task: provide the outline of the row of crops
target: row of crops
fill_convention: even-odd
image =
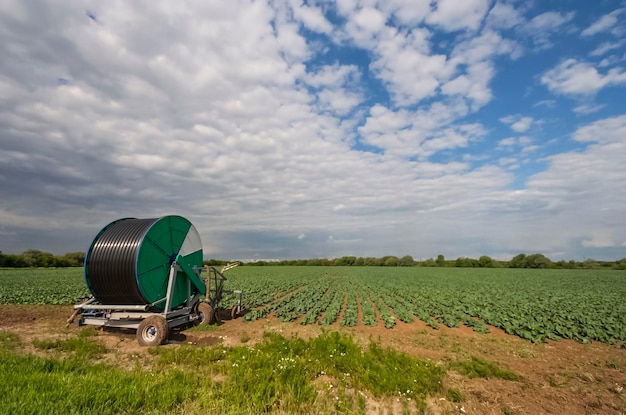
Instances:
[[[435,330],[442,325],[450,327],[469,326],[478,332],[487,333],[489,325],[501,328],[506,332],[537,343],[548,339],[569,338],[585,343],[593,340],[626,347],[626,271],[429,268],[325,267],[243,267],[228,270],[226,288],[243,290],[247,311],[244,320],[252,321],[272,315],[283,321],[310,324],[353,326],[360,325],[392,328],[400,321],[409,323],[420,320]],[[0,270],[0,303],[49,304],[71,304],[88,295],[81,268],[70,269]]]
[[[245,317],[249,322],[273,314],[283,321],[294,321],[304,325],[312,324],[352,326],[356,325],[394,327],[397,321],[409,323],[419,320],[436,330],[441,324],[450,327],[468,326],[477,332],[486,333],[490,325],[533,342],[540,342],[550,339],[568,338],[584,343],[594,340],[624,346],[626,339],[626,273],[617,271],[490,269],[335,267],[242,267],[231,271],[228,283],[230,287],[243,289],[246,295],[246,303],[251,310]]]

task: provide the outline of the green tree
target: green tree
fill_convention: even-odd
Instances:
[[[61,259],[67,261],[68,265],[67,266],[73,267],[82,266],[84,263],[86,253],[82,252],[69,252],[62,256]]]
[[[398,257],[394,256],[384,256],[383,259],[382,265],[385,266],[397,266],[399,265],[399,261]]]
[[[381,266],[382,264],[382,259],[380,258],[371,257],[367,257],[365,258],[364,259],[364,265],[367,266]]]
[[[622,258],[621,260],[617,261],[613,267],[614,269],[621,270],[626,270],[626,258]],[[1,255],[1,250],[0,253]]]
[[[338,266],[351,266],[355,264],[356,258],[355,256],[344,256],[340,258],[336,258],[333,262],[333,265]]]
[[[4,263],[5,261],[4,266],[9,268],[13,267],[17,268],[26,267],[28,266],[21,255],[9,254],[5,255]]]
[[[479,263],[476,259],[467,257],[460,257],[456,259],[455,264],[456,267],[467,267],[465,268],[474,267],[478,267]]]
[[[509,267],[512,268],[526,268],[526,255],[523,253],[519,254],[513,258],[511,260],[509,263]]]
[[[446,265],[445,259],[444,255],[440,254],[439,254],[435,262],[436,262],[436,266],[441,267],[445,267]]]
[[[30,249],[23,252],[21,256],[27,267],[46,267],[55,266],[56,261],[54,256],[50,253],[37,250],[33,249]]]
[[[433,267],[437,266],[437,265],[436,261],[432,258],[428,258],[423,262],[423,266],[428,267]]]
[[[491,268],[494,266],[492,258],[484,255],[479,258],[478,263],[480,267],[486,267]]]
[[[583,261],[582,266],[585,269],[598,269],[599,267],[599,266],[598,262],[593,259],[585,259],[587,260]]]
[[[536,253],[526,257],[526,261],[525,267],[530,268],[548,268],[551,264],[551,260],[546,257],[542,254]]]
[[[406,255],[399,259],[398,264],[399,266],[410,267],[414,266],[415,264],[415,262],[412,256],[408,255]]]

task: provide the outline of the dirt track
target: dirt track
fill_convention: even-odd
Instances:
[[[229,346],[250,345],[260,341],[264,332],[270,331],[307,338],[318,335],[323,330],[339,330],[351,333],[356,340],[364,343],[373,340],[415,356],[424,357],[443,362],[468,358],[473,355],[496,362],[522,376],[519,382],[496,379],[470,379],[449,370],[444,386],[458,388],[464,396],[464,402],[456,404],[442,400],[445,394],[429,399],[429,405],[432,413],[460,413],[473,414],[599,414],[626,415],[626,350],[599,343],[584,345],[567,340],[535,345],[491,327],[489,334],[479,334],[466,327],[431,329],[419,321],[409,324],[400,322],[393,328],[359,326],[355,328],[342,328],[336,325],[325,328],[317,325],[302,326],[296,323],[282,323],[272,317],[247,324],[241,320],[225,320],[221,325],[210,331],[186,331],[171,333],[169,344],[161,347],[177,347],[177,343],[208,345],[219,343]],[[63,337],[75,334],[79,330],[76,323],[65,329],[65,322],[72,312],[71,306],[27,306],[1,305],[0,310],[0,328],[20,335],[26,353],[40,353],[30,346],[33,339]],[[109,351],[104,359],[121,367],[133,367],[137,361],[149,366],[151,357],[144,348],[138,347],[133,331],[103,330],[98,335]]]

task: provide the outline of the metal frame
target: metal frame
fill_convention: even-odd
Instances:
[[[135,305],[109,305],[99,304],[93,297],[83,303],[74,306],[75,311],[73,316],[68,320],[68,324],[72,322],[76,316],[80,314],[79,325],[93,325],[109,327],[137,329],[143,319],[157,314],[165,318],[169,329],[199,320],[199,316],[196,309],[202,295],[201,293],[195,293],[192,297],[192,278],[187,278],[188,297],[184,304],[172,310],[172,296],[178,272],[189,273],[175,261],[171,265],[168,280],[168,285],[165,297],[151,304]],[[162,302],[166,302],[162,312],[149,311]],[[194,277],[201,279],[201,268],[193,267]]]
[[[227,279],[224,274],[227,271],[238,266],[240,264],[236,262],[234,263],[229,263],[223,267],[221,271],[218,271],[215,267],[206,266],[204,267],[207,273],[206,286],[206,293],[207,301],[213,308],[216,311],[215,316],[219,323],[219,320],[217,310],[224,294],[237,294],[237,303],[233,308],[232,315],[239,315],[243,311],[242,298],[242,290],[224,290],[223,287],[224,283]]]

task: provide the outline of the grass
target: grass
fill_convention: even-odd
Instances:
[[[94,350],[102,350],[91,334],[81,334],[76,338],[53,342],[36,341],[37,347],[43,350],[55,349],[73,352],[63,357],[43,357],[19,354],[15,348],[16,336],[4,331],[0,336],[2,343],[0,350],[0,394],[3,398],[3,403],[0,407],[0,414],[78,414],[149,413],[168,413],[180,407],[186,401],[197,395],[198,387],[203,385],[203,379],[177,370],[170,370],[157,374],[139,369],[128,371],[100,363],[93,363]]]
[[[446,396],[449,401],[457,403],[465,401],[464,400],[464,398],[459,389],[455,388],[449,388],[446,392]]]
[[[488,361],[479,357],[472,356],[469,360],[453,362],[450,364],[450,368],[455,370],[462,374],[467,376],[470,378],[497,378],[507,380],[517,381],[521,378],[512,371],[500,368],[497,363]]]
[[[287,413],[317,412],[319,403],[325,399],[318,394],[319,389],[326,392],[326,399],[333,398],[336,410],[357,410],[365,404],[362,396],[348,391],[364,391],[377,398],[399,398],[411,402],[419,403],[428,395],[440,390],[445,370],[431,361],[417,359],[390,349],[384,349],[377,343],[372,343],[364,350],[349,336],[335,332],[326,332],[318,337],[307,341],[296,337],[287,339],[275,333],[265,333],[263,342],[253,347],[224,347],[200,348],[184,345],[176,349],[164,348],[152,349],[157,358],[157,364],[165,367],[174,363],[196,368],[202,362],[212,361],[219,364],[213,368],[223,373],[225,379],[220,386],[233,406],[253,413],[283,411]]]
[[[14,350],[20,345],[20,341],[18,336],[13,333],[8,331],[0,330],[0,350]]]
[[[519,350],[518,351],[518,356],[522,358],[534,358],[536,355],[535,351],[527,348],[523,348]]]
[[[96,334],[96,330],[93,328],[83,328],[77,337],[70,338],[62,340],[58,339],[54,340],[41,340],[37,339],[33,340],[33,346],[38,349],[47,350],[57,350],[63,352],[73,352],[78,356],[83,357],[87,359],[91,359],[99,357],[106,352],[106,348],[100,343],[94,340],[93,338]]]
[[[222,346],[200,347],[186,345],[148,349],[153,356],[152,368],[146,369],[138,364],[132,369],[124,369],[94,361],[104,350],[89,328],[73,337],[62,340],[34,340],[33,345],[50,356],[22,355],[19,348],[19,337],[9,332],[0,331],[0,393],[3,397],[0,414],[103,414],[122,413],[145,414],[177,413],[194,414],[198,413],[243,414],[272,413],[282,414],[335,413],[366,413],[366,395],[384,402],[399,399],[407,412],[414,412],[424,406],[424,397],[440,391],[445,369],[428,360],[417,359],[374,343],[362,347],[346,334],[326,332],[316,338],[305,340],[296,337],[286,338],[274,333],[265,334],[263,341],[255,346],[226,347]]]

